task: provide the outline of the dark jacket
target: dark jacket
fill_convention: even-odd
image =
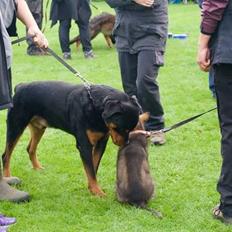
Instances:
[[[131,0],[107,0],[107,2],[110,6],[116,10],[116,21],[114,29],[114,34],[116,38],[116,44],[118,51],[128,51],[131,53],[135,53],[140,50],[153,50],[164,51],[166,42],[167,35],[168,21],[168,14],[167,10],[168,2],[167,0],[156,0],[153,6],[148,8],[137,4]]]
[[[10,74],[9,76],[10,71],[8,70],[7,69],[7,64],[5,50],[2,32],[1,29],[1,23],[0,25],[0,110],[8,108],[12,106],[11,89],[11,85]]]
[[[232,20],[232,0],[229,0],[227,7],[224,12],[223,17],[219,24],[218,25],[216,32],[213,34],[210,42],[211,46],[212,62],[212,64],[223,63],[232,64],[232,39],[231,41],[232,35],[232,28],[231,24]]]
[[[56,25],[57,20],[73,19],[76,21],[81,22],[79,23],[89,21],[91,15],[91,11],[90,7],[89,2],[88,0],[52,0],[50,14],[50,18],[52,22],[52,27],[55,23]]]

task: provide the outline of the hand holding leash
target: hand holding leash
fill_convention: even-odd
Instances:
[[[38,47],[43,48],[47,48],[48,46],[48,41],[45,36],[39,29],[40,28],[36,27],[32,26],[33,27],[28,28],[28,32],[27,32],[29,37],[32,37],[33,41]]]

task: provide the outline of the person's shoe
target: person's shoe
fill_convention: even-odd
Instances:
[[[27,54],[30,56],[39,56],[50,55],[48,53],[40,48],[36,47],[31,48],[27,49]]]
[[[0,226],[5,226],[10,225],[16,223],[16,218],[12,217],[7,217],[1,214],[0,215]]]
[[[213,207],[213,212],[212,212],[214,219],[220,220],[222,222],[226,224],[232,224],[232,217],[228,217],[223,215],[223,213],[220,209],[220,204],[218,204],[214,209]]]
[[[3,177],[3,179],[7,184],[12,185],[17,185],[21,184],[21,180],[17,177]]]
[[[0,200],[4,200],[13,202],[17,203],[29,201],[30,197],[28,193],[23,191],[18,190],[14,188],[13,188],[7,184],[4,180],[1,180],[0,183]]]
[[[150,138],[151,143],[155,145],[161,145],[165,144],[166,141],[164,132],[160,131],[157,131],[157,133],[152,134]]]
[[[7,232],[8,226],[0,226],[0,232]]]
[[[93,51],[91,50],[89,51],[85,51],[84,53],[84,57],[87,59],[93,59],[95,57]]]
[[[68,60],[72,59],[71,58],[71,53],[69,52],[64,52],[63,55],[63,59]]]

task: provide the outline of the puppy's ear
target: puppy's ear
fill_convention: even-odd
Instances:
[[[121,105],[119,100],[112,99],[109,97],[107,97],[103,100],[104,110],[102,114],[103,119],[107,122],[109,118],[113,115],[117,113],[121,113],[122,109],[121,110]]]
[[[148,112],[144,112],[146,113],[140,114],[139,119],[139,121],[143,124],[148,121],[149,117],[150,117],[150,113]]]
[[[130,99],[132,103],[133,104],[137,107],[139,108],[139,114],[142,114],[143,112],[142,108],[138,101],[137,97],[134,95],[130,97]]]

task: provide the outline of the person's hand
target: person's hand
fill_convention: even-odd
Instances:
[[[198,52],[197,58],[197,62],[201,70],[207,72],[209,71],[211,65],[210,58],[210,52],[208,47],[202,47],[204,48],[199,47]]]
[[[27,32],[30,37],[32,37],[33,41],[38,47],[43,48],[47,48],[48,46],[48,42],[46,38],[42,32],[40,31],[38,27],[30,27],[29,29],[28,27],[28,32]]]
[[[154,3],[154,0],[135,0],[133,1],[140,5],[147,7],[151,7]]]

